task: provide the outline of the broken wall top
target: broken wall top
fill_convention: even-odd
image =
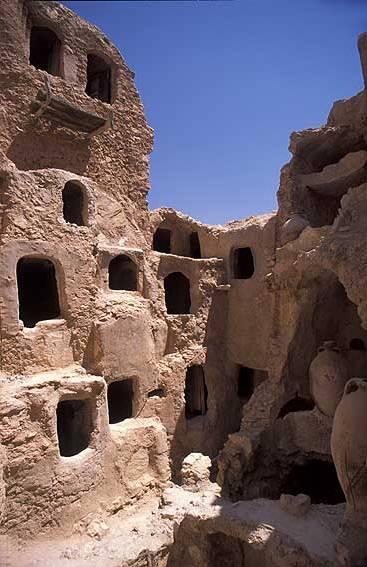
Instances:
[[[33,170],[51,168],[61,169],[89,177],[100,184],[101,189],[121,201],[129,199],[137,212],[137,218],[147,209],[146,194],[149,188],[148,156],[152,148],[153,135],[145,120],[143,107],[133,79],[134,75],[129,69],[118,51],[100,31],[57,2],[2,0],[0,7],[0,80],[1,84],[0,103],[2,107],[0,137],[0,149],[21,170]],[[31,33],[35,28],[51,32],[56,38],[52,54],[53,59],[49,72],[30,64]],[[97,95],[100,70],[97,65],[106,67],[110,82],[110,96],[99,99]],[[93,70],[87,57],[96,57]]]

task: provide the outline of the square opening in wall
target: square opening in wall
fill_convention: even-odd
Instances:
[[[106,61],[97,55],[93,54],[88,54],[87,59],[87,79],[86,92],[90,97],[99,99],[104,102],[111,103],[112,99],[112,86],[111,75],[112,77],[111,65]]]
[[[64,400],[60,401],[57,407],[57,430],[60,455],[66,457],[70,457],[78,454],[88,447],[93,427],[91,404],[90,400],[86,399],[74,399],[70,400]]]
[[[25,327],[30,328],[34,327],[39,321],[60,318],[60,307],[58,289],[55,266],[52,261],[46,258],[24,257],[17,262],[17,279],[19,306],[19,319],[22,320]]]
[[[61,43],[56,34],[51,30],[45,27],[37,27],[33,26],[31,30],[30,39],[30,45],[29,60],[30,64],[37,68],[54,75],[60,75]]]
[[[153,250],[164,253],[171,253],[171,231],[168,229],[158,228],[154,234],[153,241]]]
[[[88,206],[85,188],[77,182],[70,181],[65,184],[62,192],[63,208],[63,216],[66,223],[73,224],[80,226],[84,226],[88,223],[86,221]]]
[[[268,373],[264,370],[255,369],[239,365],[237,367],[237,394],[240,399],[244,402],[248,402],[252,396],[255,390],[262,382],[268,378]]]
[[[110,424],[114,424],[119,423],[126,419],[133,417],[133,399],[134,393],[133,384],[133,380],[129,379],[111,382],[108,386],[107,390],[109,421]]]
[[[201,249],[199,236],[197,232],[192,232],[190,235],[190,256],[193,258],[201,258]]]
[[[189,314],[191,309],[190,280],[185,275],[180,272],[173,272],[165,277],[164,281],[165,297],[166,308],[168,314]]]
[[[134,261],[128,256],[122,254],[115,257],[110,261],[108,270],[109,286],[110,289],[115,290],[136,291],[138,286],[138,268]]]
[[[194,365],[187,368],[186,374],[184,396],[185,394],[185,415],[186,419],[191,419],[198,416],[205,415],[207,411],[207,404],[208,394],[203,367],[200,365]]]
[[[232,277],[236,279],[249,279],[253,276],[255,269],[254,259],[252,251],[250,247],[244,247],[235,249],[232,254]]]
[[[251,397],[254,391],[255,384],[254,381],[254,369],[249,368],[247,367],[239,366],[238,371],[238,396],[240,399],[248,401]]]

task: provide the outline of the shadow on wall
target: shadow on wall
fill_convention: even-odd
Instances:
[[[90,139],[80,137],[77,139],[70,136],[69,140],[54,133],[48,132],[37,132],[32,128],[17,135],[9,147],[7,156],[16,166],[19,170],[28,170],[52,168],[59,169],[63,169],[81,175],[85,174],[91,153],[90,144]]]
[[[256,514],[250,514],[248,509],[237,508],[234,515],[233,506],[218,498],[215,503],[219,516],[206,519],[200,518],[195,515],[187,515],[175,531],[174,541],[167,558],[167,567],[197,566],[204,567],[272,567],[276,565],[326,565],[324,559],[316,560],[314,554],[308,555],[309,546],[304,538],[305,545],[300,544],[303,538],[299,533],[296,537],[291,529],[284,527],[284,522],[278,518],[277,507],[272,505],[261,506],[261,524]],[[326,524],[320,527],[321,532],[320,539],[324,533],[328,535],[330,527]]]
[[[102,354],[102,348],[97,339],[98,337],[98,333],[95,324],[92,324],[90,328],[87,343],[84,350],[83,357],[81,363],[82,367],[90,374],[99,374],[100,370],[98,366],[98,362]]]
[[[339,482],[333,461],[328,461],[315,458],[310,458],[301,463],[294,463],[282,480],[280,488],[280,493],[285,493],[295,495],[302,493],[310,496],[312,503],[317,504],[322,503],[332,505],[345,502],[345,497]]]
[[[339,348],[349,357],[350,342],[358,338],[363,345],[367,345],[367,331],[363,328],[358,314],[356,305],[350,301],[342,284],[334,273],[324,270],[312,281],[303,298],[297,324],[293,338],[288,349],[288,357],[283,378],[289,388],[299,392],[301,397],[310,398],[309,387],[309,367],[319,348],[325,341],[334,340]],[[353,375],[362,370],[358,368],[352,370]],[[351,359],[351,365],[355,366],[355,362]],[[366,366],[362,376],[366,373]]]
[[[229,434],[239,430],[241,421],[243,401],[238,394],[238,380],[237,373],[230,371],[226,361],[225,338],[227,318],[227,294],[217,291],[213,296],[212,303],[209,312],[206,335],[204,343],[208,348],[204,365],[194,361],[188,364],[185,375],[185,382],[182,386],[185,402],[180,412],[172,438],[170,446],[170,457],[173,477],[176,482],[180,482],[180,475],[183,459],[192,452],[200,452],[214,459],[222,448]]]
[[[312,411],[314,406],[309,387],[309,367],[317,352],[318,347],[325,341],[334,340],[347,359],[352,376],[367,376],[367,332],[362,327],[356,307],[349,299],[343,286],[335,274],[330,271],[323,270],[304,283],[302,294],[297,297],[300,306],[292,340],[288,347],[288,355],[282,378],[289,396],[278,413],[278,419],[282,419],[290,413]],[[232,500],[259,498],[279,499],[281,493],[295,494],[300,493],[309,494],[313,503],[335,504],[344,500],[330,454],[318,454],[305,450],[299,450],[288,453],[281,444],[274,442],[274,426],[262,432],[261,443],[255,450],[250,460],[233,445],[233,452],[226,455],[228,466],[222,479],[223,493],[228,495]]]
[[[169,554],[167,567],[179,567],[182,565],[193,565],[194,559],[196,564],[205,567],[246,567],[255,563],[248,563],[247,550],[250,546],[247,542],[243,541],[236,537],[220,532],[217,526],[216,531],[212,531],[213,527],[209,528],[208,522],[203,521],[201,522],[196,519],[190,517],[183,520],[175,536],[175,542]],[[256,565],[263,565],[264,557],[257,557],[257,560],[262,559]],[[195,560],[192,552],[193,548],[195,550]],[[190,547],[186,544],[190,540]],[[219,505],[220,501],[215,504]]]
[[[163,253],[195,258],[197,259],[202,257],[200,240],[198,232],[190,230],[190,226],[186,226],[184,222],[180,221],[173,222],[165,219],[156,230],[153,236],[153,241],[152,246],[155,251]]]
[[[274,558],[284,553],[284,548],[279,552],[280,538],[276,529],[272,533],[268,533],[265,541],[249,542],[249,526],[245,524],[241,528],[238,522],[235,526],[235,534],[231,533],[234,528],[234,522],[230,522],[230,514],[225,510],[225,505],[221,500],[217,500],[215,504],[223,510],[220,517],[216,519],[202,520],[189,516],[184,519],[175,535],[175,540],[168,557],[167,567],[180,567],[184,565],[199,565],[203,567],[263,567],[274,566]],[[306,551],[298,550],[298,558],[302,564],[311,564]],[[265,517],[264,521],[274,524],[274,520],[269,513],[269,517]]]

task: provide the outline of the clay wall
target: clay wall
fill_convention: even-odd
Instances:
[[[195,449],[215,457],[230,432],[238,430],[244,401],[238,394],[238,366],[243,363],[265,370],[263,328],[268,325],[259,314],[254,320],[246,307],[235,323],[247,344],[243,360],[232,330],[231,313],[250,296],[263,310],[268,298],[261,307],[268,253],[263,254],[263,228],[267,247],[271,250],[272,229],[263,221],[234,228],[227,237],[225,228],[205,226],[167,209],[147,215],[145,197],[148,186],[148,156],[153,142],[133,80],[133,76],[117,51],[99,31],[56,2],[7,2],[1,4],[0,17],[5,29],[1,39],[1,91],[2,113],[0,185],[1,228],[0,245],[1,385],[2,421],[7,424],[0,441],[4,448],[4,533],[15,532],[23,512],[34,534],[59,526],[69,532],[100,498],[106,511],[113,500],[118,508],[159,490],[168,476],[168,461],[173,475],[178,478],[182,459]],[[68,411],[74,415],[82,401],[87,399],[92,424],[88,444],[73,456],[63,456],[57,422],[59,403],[75,399]],[[56,75],[29,65],[31,26],[46,27],[58,36],[60,60]],[[86,95],[87,54],[99,54],[111,64],[112,90],[111,104]],[[237,245],[256,247],[256,271],[253,281],[236,292],[230,278],[232,248]],[[180,274],[188,287],[189,309],[169,313],[166,285],[172,274]],[[38,313],[52,288],[39,294],[39,280],[26,280],[35,268],[52,271],[58,303],[51,316]],[[110,264],[120,257],[131,264],[134,273],[133,288],[111,284]],[[206,401],[188,412],[188,376],[193,366],[204,377],[201,386]],[[69,183],[83,200],[77,223],[67,219],[64,194]],[[159,225],[174,232],[170,255],[153,250],[153,235]],[[113,126],[92,136],[80,130],[97,116],[108,119],[113,111]],[[52,113],[36,114],[45,102],[52,100],[63,109],[64,122],[56,121]],[[119,396],[130,397],[126,414],[116,423],[109,423]],[[64,118],[73,115],[78,108],[77,128]],[[26,511],[18,502],[32,492]],[[174,286],[170,292],[175,301],[183,291]],[[36,507],[44,507],[45,513],[38,516]],[[119,395],[118,382],[125,382]],[[116,386],[113,402],[108,401]]]
[[[83,518],[88,518],[89,512],[96,512],[96,500],[100,514],[112,513],[149,493],[159,492],[169,477],[166,435],[162,426],[157,420],[142,419],[128,420],[122,425],[109,425],[106,394],[106,381],[102,378],[70,369],[63,372],[47,373],[15,380],[10,384],[1,386],[1,442],[5,449],[6,456],[3,479],[6,490],[6,498],[3,504],[2,534],[10,532],[22,538],[27,533],[39,538],[51,529],[69,532]],[[75,411],[80,411],[78,404],[85,403],[84,427],[80,420],[75,429],[70,431],[67,422],[60,419],[60,404],[71,401],[76,402]],[[73,445],[62,448],[61,437],[65,443],[75,444],[83,431],[83,426],[88,439],[81,439],[82,446],[89,445],[81,452]],[[71,409],[65,414],[69,419]]]
[[[336,102],[333,106],[326,125],[319,128],[293,133],[290,140],[291,160],[282,170],[278,194],[279,208],[276,219],[274,264],[267,278],[268,289],[273,306],[268,356],[269,380],[262,383],[244,410],[240,434],[230,437],[219,458],[219,479],[225,492],[235,498],[278,497],[281,491],[297,490],[288,482],[294,472],[302,479],[301,467],[323,477],[323,486],[335,487],[332,494],[324,493],[324,503],[335,503],[341,494],[331,456],[330,439],[333,420],[319,409],[310,389],[309,368],[323,342],[333,340],[346,361],[349,376],[366,376],[366,292],[363,273],[366,262],[364,229],[366,174],[366,137],[362,126],[367,94],[363,92],[350,99]],[[298,491],[310,494],[311,498],[318,498],[312,487],[297,486]],[[357,349],[352,345],[357,339]]]
[[[102,191],[126,200],[125,208],[137,222],[144,223],[145,197],[149,187],[148,176],[148,156],[152,148],[152,132],[146,124],[142,105],[133,81],[133,74],[126,65],[117,50],[101,32],[56,2],[2,2],[0,13],[3,33],[1,43],[1,77],[2,83],[1,102],[3,109],[1,135],[1,149],[19,169],[26,170],[50,168],[63,169],[78,175],[84,175],[99,183]],[[106,118],[113,112],[113,127],[97,136],[90,137],[77,129],[69,129],[67,125],[35,116],[35,101],[45,87],[45,79],[49,81],[51,92],[64,101],[78,107],[82,111]],[[60,40],[60,71],[58,75],[52,75],[28,64],[30,33],[32,26],[49,27]],[[86,92],[87,54],[97,54],[111,65],[112,104],[88,96]],[[129,200],[134,199],[135,207]]]

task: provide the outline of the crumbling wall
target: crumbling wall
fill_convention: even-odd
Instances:
[[[304,468],[320,467],[319,475],[324,477],[324,502],[334,503],[344,498],[338,487],[330,450],[332,418],[322,414],[310,393],[309,367],[323,341],[334,340],[348,363],[348,375],[365,375],[367,367],[365,354],[367,321],[365,313],[366,291],[362,282],[366,254],[362,224],[365,213],[366,141],[362,117],[365,105],[365,90],[351,100],[335,102],[326,125],[317,129],[292,133],[290,145],[293,158],[282,170],[278,194],[279,208],[276,219],[274,264],[267,278],[268,291],[272,298],[273,310],[268,354],[269,380],[261,385],[245,408],[240,433],[230,436],[219,458],[219,479],[225,493],[234,499],[261,496],[276,498],[281,491],[291,490],[289,473],[293,468],[301,480]],[[298,484],[298,490],[316,498],[317,487]],[[327,487],[335,486],[335,492],[328,494]]]
[[[50,168],[63,169],[80,175],[84,175],[99,183],[102,191],[126,201],[124,207],[139,224],[144,222],[145,196],[149,187],[147,158],[152,148],[152,132],[146,124],[142,105],[133,81],[133,75],[114,46],[97,28],[84,21],[65,7],[55,2],[30,1],[2,2],[1,17],[3,31],[1,59],[3,121],[1,131],[1,149],[20,169],[29,170]],[[46,78],[49,82],[52,93],[84,111],[105,117],[112,111],[114,128],[91,138],[60,123],[50,122],[41,116],[37,118],[33,110],[35,101],[40,90],[44,89]],[[55,32],[61,42],[60,59],[60,72],[56,76],[28,65],[31,26],[48,27]],[[86,83],[87,57],[89,53],[98,54],[111,65],[112,105],[86,95]]]

